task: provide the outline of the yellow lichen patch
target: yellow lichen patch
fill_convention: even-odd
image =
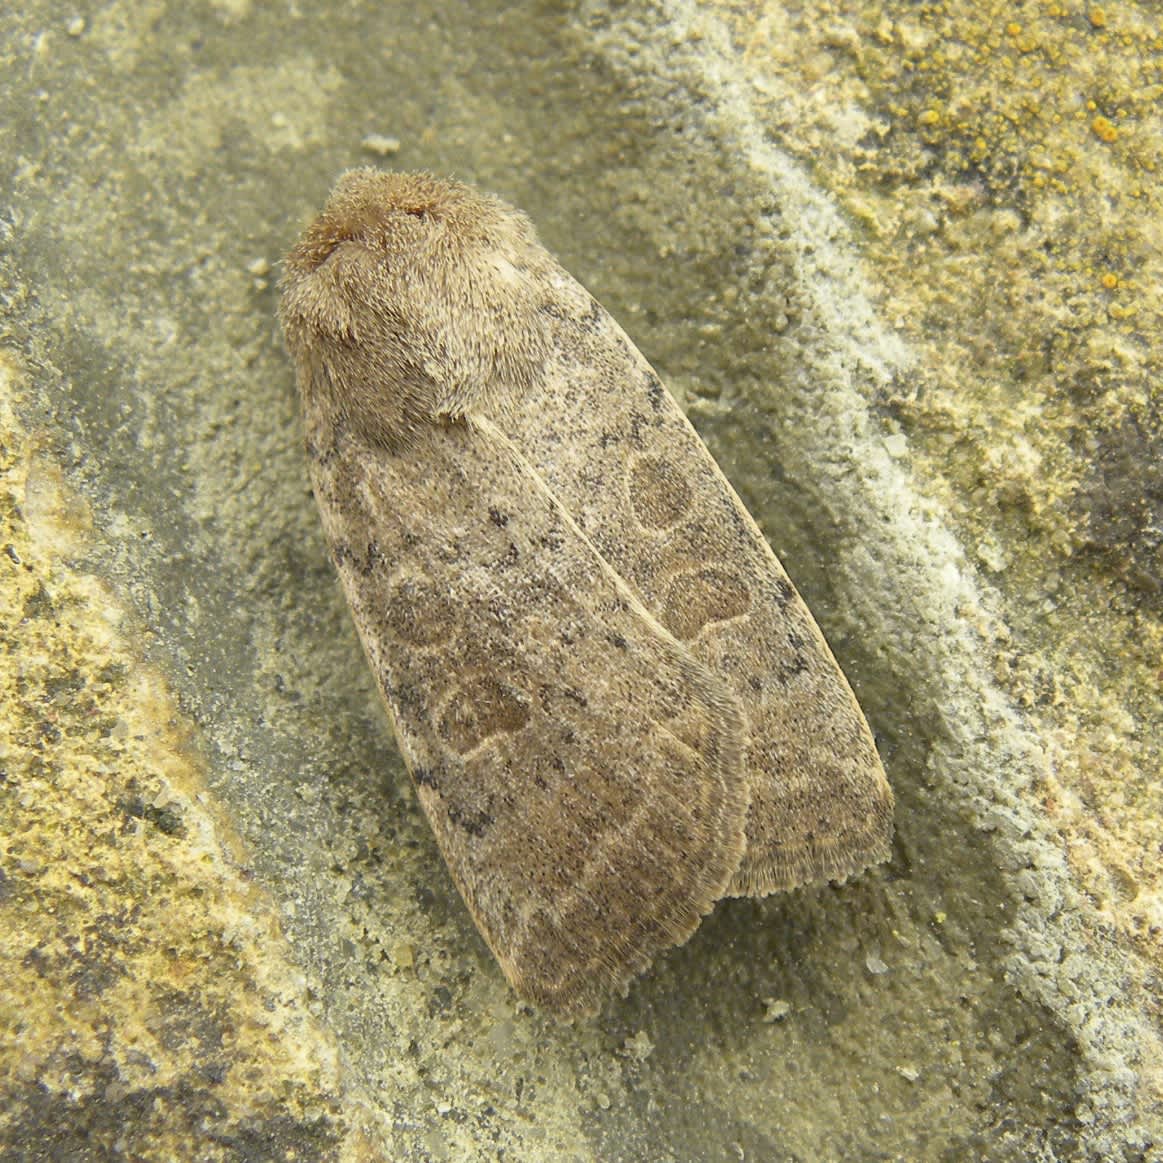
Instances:
[[[1095,135],[1108,144],[1115,142],[1118,138],[1119,134],[1117,127],[1106,116],[1098,115],[1091,120],[1091,128]]]
[[[0,761],[0,1075],[7,1079],[0,1142],[19,1134],[11,1121],[36,1110],[38,1121],[79,1126],[92,1151],[105,1155],[123,1132],[120,1104],[132,1103],[147,1125],[159,1157],[189,1157],[199,1110],[215,1109],[220,1131],[273,1118],[300,1129],[320,1155],[352,1133],[339,1107],[342,1085],[331,1040],[306,1009],[302,977],[290,962],[271,903],[245,875],[245,851],[207,792],[191,732],[160,672],[144,663],[133,646],[132,617],[106,582],[74,565],[91,532],[90,510],[51,457],[51,440],[22,428],[15,403],[21,384],[15,359],[0,352]],[[187,1093],[180,1104],[164,1096]]]

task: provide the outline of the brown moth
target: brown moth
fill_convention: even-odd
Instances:
[[[331,551],[408,769],[450,871],[480,930],[518,994],[566,1018],[589,1014],[663,950],[686,940],[717,899],[845,878],[888,856],[893,798],[864,718],[817,626],[749,514],[654,371],[610,316],[542,247],[525,215],[467,186],[424,174],[347,173],[287,259],[279,317],[298,372],[313,485]]]

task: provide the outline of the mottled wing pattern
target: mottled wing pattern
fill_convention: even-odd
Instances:
[[[436,423],[414,432],[406,447],[390,453],[307,417],[312,476],[332,553],[419,796],[452,874],[485,938],[518,993],[566,1017],[586,1014],[666,948],[686,939],[731,882],[743,852],[748,793],[742,770],[743,727],[737,704],[724,685],[649,617],[503,435],[462,422]]]
[[[725,680],[743,707],[749,733],[746,764],[751,790],[746,853],[729,891],[755,896],[813,881],[839,880],[887,857],[892,825],[892,795],[861,710],[812,617],[742,503],[657,375],[608,313],[569,275],[557,267],[543,312],[549,321],[552,355],[540,381],[504,425],[509,436],[596,547],[664,626],[700,660]]]

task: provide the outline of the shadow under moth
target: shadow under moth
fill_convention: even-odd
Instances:
[[[451,874],[483,936],[518,994],[566,1019],[590,1014],[664,950],[686,940],[718,899],[843,879],[888,856],[893,799],[863,714],[812,617],[747,511],[659,378],[614,320],[541,246],[527,217],[494,197],[434,176],[358,170],[346,174],[287,259],[279,315],[298,376],[313,486],[333,558],[407,767]]]

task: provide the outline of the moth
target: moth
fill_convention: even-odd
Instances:
[[[402,754],[449,870],[481,933],[517,994],[566,1019],[592,1014],[664,950],[686,940],[718,899],[843,879],[888,856],[893,798],[863,714],[811,615],[752,519],[659,377],[609,314],[547,253],[523,213],[455,180],[363,169],[346,173],[286,260],[279,316],[297,370],[312,483],[330,550]]]

